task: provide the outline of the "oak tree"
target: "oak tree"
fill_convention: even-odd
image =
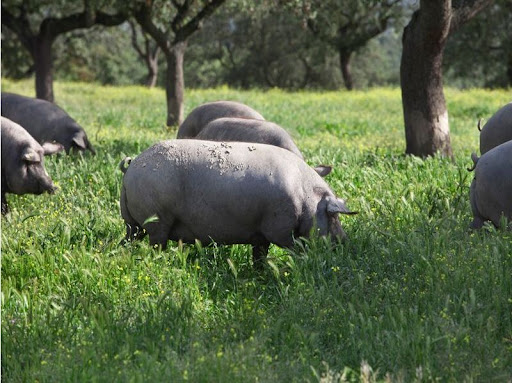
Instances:
[[[328,43],[338,52],[341,71],[347,90],[353,89],[354,85],[350,67],[351,58],[356,51],[366,45],[368,41],[385,31],[389,26],[392,20],[401,17],[404,10],[401,0],[371,0],[365,1],[355,0],[303,0],[301,7],[308,29],[319,39]]]
[[[404,28],[403,39],[403,49],[400,70],[401,87],[406,140],[406,153],[424,157],[434,155],[438,153],[443,156],[452,157],[447,108],[443,92],[442,67],[443,54],[448,36],[456,31],[493,0],[421,0],[419,9],[414,12],[408,25]]]
[[[159,0],[146,0],[137,2],[133,15],[143,30],[155,40],[165,56],[167,68],[166,77],[167,121],[168,126],[180,124],[183,120],[184,104],[184,87],[183,60],[189,37],[201,27],[202,21],[213,13],[225,0],[173,0],[169,1]]]
[[[2,2],[2,25],[10,29],[17,37],[25,48],[29,52],[34,64],[36,97],[54,102],[53,83],[53,69],[52,46],[56,38],[61,35],[77,29],[88,28],[96,24],[108,26],[118,25],[127,19],[127,13],[122,10],[116,13],[112,12],[112,7],[100,6],[96,0],[83,0],[67,1],[63,0],[45,1],[33,1],[10,0]]]

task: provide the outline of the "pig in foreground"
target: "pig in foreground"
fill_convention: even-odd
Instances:
[[[2,92],[1,97],[1,115],[21,125],[41,144],[54,141],[63,145],[67,154],[72,150],[84,151],[89,150],[95,155],[95,150],[89,141],[83,128],[63,110],[54,104],[44,100],[32,98],[10,93]]]
[[[236,118],[218,118],[207,124],[199,133],[195,138],[200,140],[223,141],[233,141],[259,143],[277,146],[290,151],[303,160],[303,156],[291,137],[288,132],[278,125],[269,121],[252,119]]]
[[[485,221],[491,221],[495,226],[499,226],[501,217],[505,216],[510,223],[512,220],[512,140],[495,147],[479,158],[474,154],[471,156],[475,164],[475,175],[470,188],[470,200],[474,218],[471,227],[477,229],[482,227]]]
[[[294,237],[307,237],[315,225],[319,235],[342,241],[346,237],[337,214],[356,214],[348,210],[343,200],[337,198],[323,179],[301,159],[287,150],[269,145],[234,142],[229,143],[195,140],[168,140],[154,145],[130,162],[128,158],[121,162],[121,169],[125,172],[120,200],[121,210],[127,229],[126,240],[132,240],[143,236],[142,227],[149,235],[150,244],[165,247],[169,239],[192,243],[197,239],[204,243],[214,241],[220,244],[252,244],[254,264],[260,264],[266,255],[271,242],[282,247],[292,247]],[[150,222],[155,215],[158,222]]]
[[[43,164],[44,155],[54,153],[64,149],[60,144],[46,143],[42,146],[22,127],[6,118],[1,117],[1,211],[4,216],[8,211],[8,206],[5,193],[24,194],[40,194],[46,191],[50,193],[54,192],[56,188],[46,171]]]
[[[218,101],[202,104],[191,111],[185,120],[180,126],[176,137],[180,139],[187,138],[193,138],[210,122],[216,119],[224,117],[244,118],[264,120],[264,117],[259,113],[245,104],[232,101]]]
[[[507,104],[497,111],[487,122],[482,129],[480,135],[480,150],[481,156],[493,148],[512,139],[512,102]]]

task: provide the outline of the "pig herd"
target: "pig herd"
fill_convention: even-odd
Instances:
[[[498,227],[503,216],[512,222],[512,103],[509,103],[496,112],[486,123],[480,133],[480,159],[475,153],[471,154],[474,165],[472,169],[476,172],[470,188],[470,201],[474,219],[470,227],[477,229],[482,227],[485,221],[490,221]]]
[[[323,179],[333,169],[327,165],[308,166],[291,136],[280,126],[267,120],[258,112],[246,105],[231,101],[218,101],[203,104],[192,111],[178,129],[177,139],[158,142],[133,159],[125,158],[120,164],[123,175],[120,199],[121,214],[126,226],[125,242],[149,236],[150,244],[165,249],[169,240],[193,243],[198,240],[203,243],[216,242],[220,244],[248,244],[252,246],[254,265],[260,265],[265,258],[270,244],[286,247],[293,246],[295,238],[307,237],[312,234],[330,237],[334,243],[346,239],[338,214],[357,214],[346,207],[345,200],[337,197]],[[54,104],[45,101],[3,92],[1,102],[1,168],[2,214],[9,212],[5,193],[16,194],[54,192],[56,188],[44,167],[44,156],[61,151],[95,151],[83,129],[65,112]],[[470,198],[474,219],[471,226],[479,229],[486,220],[498,226],[502,217],[512,221],[512,103],[503,106],[485,125],[480,134],[480,158],[473,154],[475,176],[470,189]]]
[[[24,194],[28,193],[40,194],[46,191],[53,193],[56,189],[43,164],[43,155],[48,155],[64,150],[68,153],[72,150],[89,150],[95,152],[88,140],[85,131],[65,112],[53,103],[10,93],[1,92],[1,202],[2,216],[9,212],[5,193]]]

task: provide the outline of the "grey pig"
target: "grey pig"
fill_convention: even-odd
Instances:
[[[6,118],[0,116],[1,122],[1,211],[3,216],[9,211],[5,193],[24,194],[28,193],[35,194],[40,194],[46,191],[52,194],[56,189],[50,177],[45,170],[43,163],[44,155],[54,153],[64,149],[61,144],[50,143],[46,143],[42,146],[21,126]]]
[[[512,101],[501,108],[489,119],[482,129],[480,135],[480,150],[481,156],[493,148],[507,141],[512,140]]]
[[[502,215],[512,222],[512,140],[495,147],[487,152],[479,158],[473,152],[472,157],[475,167],[475,175],[470,188],[470,200],[474,219],[471,225],[472,228],[477,229],[482,227],[485,221],[491,221],[495,226],[499,226]]]
[[[47,142],[58,142],[64,146],[66,153],[69,153],[71,149],[81,151],[89,150],[95,155],[95,150],[89,141],[83,128],[63,110],[53,103],[44,100],[27,97],[11,93],[1,92],[1,115],[8,118],[24,127],[40,144]]]
[[[302,159],[304,157],[287,131],[275,123],[263,120],[239,118],[218,118],[208,123],[199,133],[195,138],[201,140],[224,141],[233,141],[259,143],[272,145],[280,147],[290,151]]]
[[[177,138],[193,138],[210,122],[218,118],[225,117],[231,117],[246,118],[264,120],[263,116],[255,110],[242,103],[231,101],[216,101],[203,104],[192,110],[180,126],[177,133]]]
[[[162,141],[149,148],[133,160],[126,158],[119,164],[124,174],[120,200],[121,213],[126,225],[126,241],[144,237],[143,228],[148,233],[150,245],[160,245],[164,250],[169,239],[193,244],[196,239],[204,243],[215,241],[221,244],[251,244],[253,249],[253,260],[257,266],[266,256],[270,243],[283,247],[292,247],[294,237],[307,237],[316,224],[318,234],[322,236],[328,235],[334,240],[342,240],[346,238],[337,214],[356,214],[348,209],[343,200],[337,198],[323,179],[301,159],[287,150],[270,145],[235,142],[227,143],[187,139]]]

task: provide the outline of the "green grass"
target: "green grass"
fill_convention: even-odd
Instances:
[[[93,84],[55,83],[56,101],[84,126],[98,153],[95,157],[54,156],[46,159],[46,168],[61,189],[55,196],[7,195],[13,212],[2,220],[2,378],[8,382],[113,381],[273,382],[314,381],[510,381],[512,377],[512,232],[488,227],[477,233],[468,231],[471,215],[468,197],[471,175],[464,169],[471,164],[469,154],[478,149],[477,118],[489,118],[499,107],[512,99],[511,91],[446,90],[455,156],[454,163],[438,158],[423,160],[403,155],[405,145],[399,89],[377,89],[366,92],[327,92],[239,91],[226,88],[186,91],[186,113],[203,102],[220,99],[235,99],[249,104],[290,131],[310,164],[325,163],[336,166],[327,183],[360,215],[340,218],[350,240],[346,245],[334,247],[316,238],[290,251],[271,246],[268,265],[262,273],[252,268],[249,246],[194,246],[172,243],[166,252],[157,252],[146,241],[118,247],[125,231],[119,210],[119,189],[122,178],[117,164],[125,155],[135,156],[158,140],[175,137],[175,130],[165,128],[164,91],[132,87],[101,87]],[[1,90],[33,95],[33,82],[3,80]]]

